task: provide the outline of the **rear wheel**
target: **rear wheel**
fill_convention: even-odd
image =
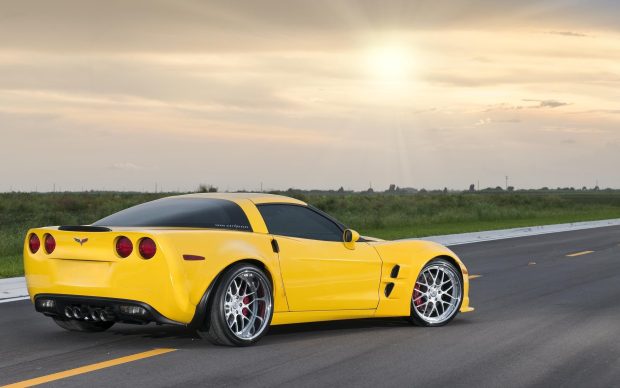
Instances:
[[[458,313],[462,303],[463,297],[463,284],[461,275],[459,269],[452,263],[444,259],[435,259],[426,264],[420,273],[415,283],[411,301],[411,310],[410,319],[412,323],[421,326],[441,326],[446,324],[452,320]]]
[[[54,322],[63,329],[71,331],[90,332],[99,332],[104,331],[108,329],[115,324],[112,322],[91,322],[74,320],[57,318],[53,318]]]
[[[209,320],[209,328],[205,331],[199,331],[199,334],[217,345],[238,346],[248,346],[253,344],[265,335],[272,319],[273,309],[272,285],[269,279],[261,269],[251,264],[242,263],[233,266],[224,273],[214,295],[208,316]]]

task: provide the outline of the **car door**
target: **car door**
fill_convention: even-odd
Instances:
[[[381,266],[381,259],[374,248],[363,242],[355,243],[355,249],[348,249],[342,242],[343,229],[333,221],[319,212],[307,206],[290,204],[265,204],[257,206],[270,232],[277,242],[281,271],[290,311],[342,310],[349,309],[372,309],[377,308]]]

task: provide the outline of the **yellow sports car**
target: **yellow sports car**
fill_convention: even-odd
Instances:
[[[413,324],[424,326],[445,325],[460,312],[474,310],[469,306],[467,269],[452,251],[436,243],[417,240],[385,241],[360,235],[321,211],[299,200],[277,195],[238,193],[234,194],[194,194],[169,197],[138,205],[108,216],[90,225],[35,228],[27,233],[24,249],[25,275],[31,299],[37,311],[51,317],[62,328],[77,331],[100,331],[108,329],[116,322],[143,324],[151,322],[192,327],[216,344],[242,346],[253,344],[264,335],[270,325],[371,317],[408,317]]]

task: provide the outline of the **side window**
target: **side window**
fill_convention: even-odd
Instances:
[[[314,211],[306,207],[297,205],[275,204],[266,204],[257,206],[267,226],[269,233],[278,235],[328,241],[342,241],[342,235],[343,231],[334,222]]]

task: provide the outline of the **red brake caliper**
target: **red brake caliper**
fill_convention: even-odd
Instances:
[[[249,311],[245,306],[242,310],[242,314],[247,317],[249,313]],[[250,301],[250,300],[249,296],[245,296],[243,299],[243,302],[246,306]]]
[[[423,303],[422,299],[422,294],[420,290],[420,285],[418,284],[416,284],[414,290],[413,299],[414,297],[414,303],[418,308]]]

